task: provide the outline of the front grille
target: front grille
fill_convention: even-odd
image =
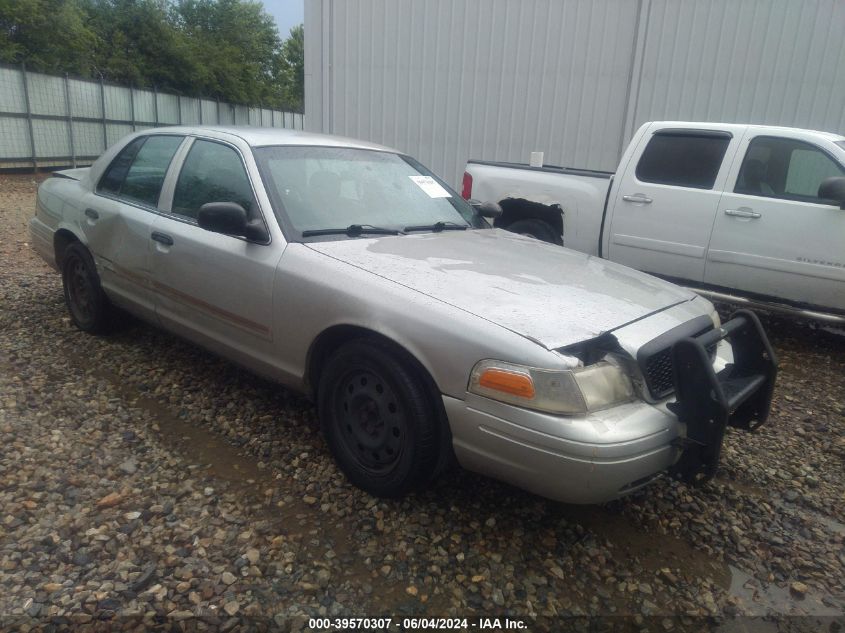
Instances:
[[[649,392],[654,400],[662,399],[674,393],[674,379],[673,370],[672,347],[678,340],[691,336],[696,337],[712,329],[713,325],[708,317],[699,317],[664,334],[643,346],[638,353],[637,358]],[[706,348],[711,359],[715,358],[717,343]]]
[[[673,366],[671,348],[665,348],[648,358],[645,362],[644,372],[647,384],[652,396],[659,399],[667,396],[672,393],[674,389]]]

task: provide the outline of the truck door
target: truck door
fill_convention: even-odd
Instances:
[[[845,176],[845,169],[833,155],[800,132],[778,132],[776,136],[750,128],[742,142],[740,156],[731,170],[725,192],[720,201],[712,235],[705,277],[707,283],[776,298],[828,308],[845,309],[845,212],[834,202],[820,199],[817,194],[820,183],[830,176]]]
[[[635,153],[640,158],[627,164],[613,195],[613,209],[608,248],[608,259],[642,270],[683,280],[702,281],[704,277],[705,257],[719,200],[730,163],[740,139],[723,129],[693,129],[655,123],[642,137]]]

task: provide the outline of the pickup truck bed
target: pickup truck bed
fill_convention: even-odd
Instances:
[[[495,222],[495,226],[561,245],[571,248],[591,254],[598,254],[600,230],[604,205],[614,174],[610,172],[554,166],[533,167],[529,164],[471,160],[468,165],[463,184],[464,194],[471,190],[472,198],[499,202],[504,212]]]

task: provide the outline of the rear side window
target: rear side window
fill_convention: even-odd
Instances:
[[[119,197],[153,206],[157,206],[160,190],[171,161],[184,137],[174,136],[152,136],[147,139],[138,152],[127,173],[120,191]]]
[[[636,179],[644,182],[703,189],[712,189],[731,137],[726,134],[701,132],[667,131],[655,133],[644,150],[636,169]]]
[[[136,155],[146,139],[146,137],[140,137],[129,143],[117,156],[112,162],[101,179],[97,188],[98,193],[104,193],[114,195],[118,195],[129,168]]]
[[[256,219],[258,215],[249,179],[239,155],[233,148],[220,143],[198,139],[193,144],[184,163],[175,188],[172,212],[196,220],[200,206],[212,202],[234,202],[242,206],[250,219]]]

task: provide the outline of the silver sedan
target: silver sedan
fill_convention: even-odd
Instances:
[[[488,220],[502,210],[464,200],[414,159],[388,148],[346,139],[282,130],[182,127],[134,133],[110,149],[89,168],[60,171],[41,185],[31,229],[33,247],[62,273],[67,308],[76,327],[96,335],[120,325],[124,311],[171,331],[279,383],[314,397],[327,445],[350,481],[377,496],[399,496],[425,485],[454,460],[466,467],[557,500],[586,503],[605,501],[633,491],[667,470],[695,484],[714,475],[726,426],[751,429],[766,420],[775,374],[775,358],[755,316],[745,312],[723,325],[710,303],[689,291],[619,265],[490,227]]]

